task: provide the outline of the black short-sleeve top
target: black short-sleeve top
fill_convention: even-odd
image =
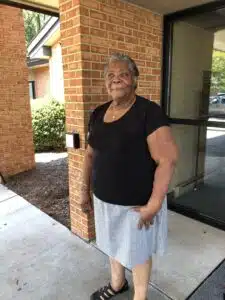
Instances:
[[[152,158],[147,145],[147,137],[160,127],[169,125],[168,119],[161,109],[157,104],[137,95],[135,102],[126,114],[119,119],[110,123],[104,122],[104,116],[111,103],[110,101],[96,108],[93,112],[90,118],[89,124],[88,143],[94,150],[94,154],[92,174],[92,185],[93,191],[97,198],[105,202],[118,205],[128,206],[145,205],[148,201],[152,193],[156,164]]]

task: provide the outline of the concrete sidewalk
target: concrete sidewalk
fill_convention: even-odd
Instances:
[[[66,228],[17,195],[0,185],[0,299],[33,300],[73,300],[88,300],[91,293],[109,281],[109,268],[107,258],[92,245],[84,242],[74,235]],[[169,250],[167,256],[155,260],[149,295],[150,300],[176,299],[181,300],[185,299],[194,289],[216,266],[225,257],[225,232],[216,229],[171,212],[169,218]],[[119,300],[132,299],[132,292],[116,298]],[[131,283],[131,273],[127,272],[128,279]]]

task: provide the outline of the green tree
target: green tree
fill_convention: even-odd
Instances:
[[[50,16],[43,14],[26,10],[23,10],[24,21],[25,29],[25,34],[27,47],[33,39],[38,33],[47,21],[49,20]]]
[[[212,69],[211,88],[211,94],[215,94],[219,92],[225,92],[225,52],[219,51],[215,51],[213,52]]]

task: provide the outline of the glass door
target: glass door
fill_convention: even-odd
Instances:
[[[174,21],[172,31],[171,65],[169,77],[170,78],[167,111],[171,121],[172,130],[178,145],[180,153],[180,158],[170,188],[169,206],[173,209],[221,228],[225,229],[225,10],[219,10],[215,12],[204,13]]]

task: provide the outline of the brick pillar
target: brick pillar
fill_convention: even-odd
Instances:
[[[29,93],[28,78],[28,70],[26,62],[26,52],[24,26],[22,10],[3,5],[0,5],[0,171],[6,176],[14,174],[31,169],[35,166],[32,128]]]
[[[80,206],[80,196],[83,162],[85,150],[85,142],[86,130],[85,121],[87,118],[87,113],[91,99],[90,95],[85,95],[84,90],[85,85],[91,85],[90,79],[85,80],[84,75],[86,69],[90,69],[91,64],[86,64],[82,59],[82,53],[88,46],[81,44],[81,34],[86,30],[81,26],[80,19],[80,14],[83,13],[78,1],[75,0],[67,1],[60,0],[60,7],[61,36],[64,76],[64,95],[66,107],[66,124],[67,132],[71,132],[75,131],[79,132],[81,140],[81,149],[78,150],[68,149],[69,160],[69,184],[70,204],[71,226],[72,232],[89,241],[95,237],[94,228],[94,221],[93,216],[88,216],[82,213]]]
[[[67,131],[77,130],[81,134],[82,142],[82,150],[69,150],[70,203],[72,231],[86,239],[91,239],[94,235],[94,228],[93,215],[89,218],[81,212],[79,204],[82,166],[85,148],[85,137],[87,133],[87,122],[89,114],[89,110],[108,99],[104,86],[103,71],[104,64],[109,55],[114,52],[122,52],[130,55],[137,63],[141,74],[139,82],[138,94],[159,102],[160,98],[161,68],[162,26],[162,16],[155,14],[148,10],[140,7],[117,0],[60,0],[61,30],[61,35],[64,70],[66,111],[67,119]]]

